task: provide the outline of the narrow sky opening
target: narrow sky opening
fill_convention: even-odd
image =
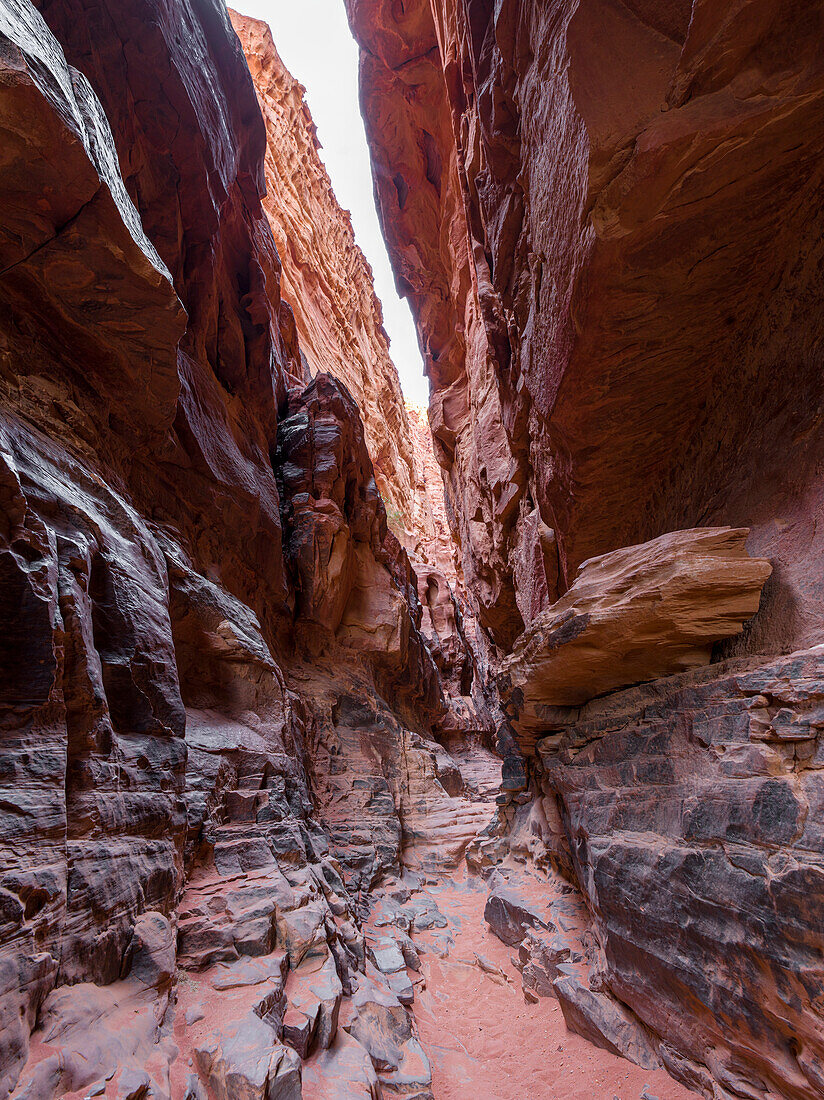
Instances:
[[[422,361],[408,304],[399,298],[375,209],[369,155],[358,101],[358,49],[351,35],[342,0],[233,0],[232,6],[243,13],[266,21],[271,26],[274,42],[287,68],[306,88],[306,96],[322,145],[321,156],[329,173],[338,202],[351,213],[356,239],[373,269],[376,292],[383,305],[384,324],[391,341],[391,355],[397,367],[406,399],[418,405],[428,405],[428,384],[423,375]]]

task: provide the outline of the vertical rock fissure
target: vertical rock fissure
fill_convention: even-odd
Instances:
[[[368,264],[334,195],[302,88],[284,67],[266,24],[199,0],[0,0],[0,911],[0,1100],[53,1100],[68,1095],[175,1100],[466,1100],[687,1098],[824,1099],[824,1048],[820,1037],[824,690],[820,512],[824,101],[822,4],[488,0],[343,0],[361,50],[361,97],[380,217],[398,284],[411,303],[431,391],[428,411],[405,403]]]

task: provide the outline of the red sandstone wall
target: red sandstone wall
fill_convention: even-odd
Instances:
[[[405,541],[414,528],[415,461],[400,383],[383,326],[381,305],[375,294],[370,267],[355,240],[349,213],[340,208],[321,157],[315,129],[302,87],[285,68],[277,52],[268,26],[263,22],[232,12],[231,17],[250,67],[267,130],[265,207],[282,262],[282,294],[293,308],[300,344],[311,376],[323,370],[345,382],[360,410],[380,491],[389,510],[391,528]]]
[[[361,47],[361,89],[380,215],[399,283],[406,289],[427,355],[435,448],[446,475],[447,513],[460,543],[464,575],[483,624],[501,651],[509,651],[527,623],[539,638],[548,621],[536,616],[569,588],[583,560],[681,528],[729,524],[750,529],[748,550],[773,564],[759,610],[740,639],[720,645],[710,668],[614,692],[580,707],[540,707],[527,725],[517,690],[498,733],[506,757],[497,835],[478,846],[479,864],[499,864],[508,850],[558,872],[576,891],[591,947],[575,1005],[556,981],[565,946],[540,932],[521,946],[526,986],[560,998],[571,1026],[603,1043],[654,1040],[656,1056],[687,1086],[712,1097],[824,1097],[824,1050],[816,1024],[822,979],[816,914],[823,903],[820,869],[821,742],[815,724],[824,693],[822,641],[822,312],[824,245],[824,3],[603,0],[346,0],[350,22]]]
[[[362,92],[382,221],[398,275],[408,292],[428,356],[432,421],[469,585],[480,602],[482,621],[505,648],[536,609],[568,586],[583,559],[678,528],[707,522],[750,526],[752,552],[771,555],[777,568],[766,599],[772,611],[753,626],[745,645],[756,651],[784,651],[820,638],[821,594],[813,577],[822,551],[813,515],[819,498],[820,316],[822,104],[821,4],[667,2],[663,4],[557,0],[551,3],[416,0],[400,8],[382,0],[348,0],[351,23],[362,46]]]
[[[398,863],[407,841],[400,817],[425,818],[431,797],[460,812],[439,781],[446,758],[431,733],[446,714],[442,681],[423,635],[415,574],[387,522],[356,403],[328,373],[306,385],[294,314],[280,296],[281,264],[263,206],[266,131],[240,44],[220,3],[147,0],[18,0],[0,6],[0,605],[4,626],[0,649],[0,1092],[56,1098],[114,1080],[124,1095],[197,1095],[224,1087],[238,1033],[256,1054],[238,1056],[243,1073],[262,1058],[274,1088],[300,1092],[300,1056],[280,1042],[285,1001],[260,1011],[230,993],[175,1045],[165,1044],[177,1012],[171,993],[179,968],[197,977],[175,988],[184,997],[211,969],[264,958],[276,985],[307,956],[324,965],[333,1004],[353,988],[346,974],[364,964],[359,897]],[[422,826],[415,830],[416,852],[437,858],[438,844]],[[358,731],[369,721],[381,734],[366,744]]]

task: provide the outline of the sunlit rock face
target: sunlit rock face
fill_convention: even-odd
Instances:
[[[579,1029],[615,1045],[609,1022],[631,1020],[659,1044],[654,1055],[689,1086],[722,1097],[824,1096],[813,916],[824,900],[818,871],[823,845],[809,824],[822,797],[817,716],[824,607],[821,584],[821,319],[824,119],[823,5],[745,3],[486,0],[345,0],[361,52],[361,90],[380,214],[398,280],[414,309],[432,388],[429,417],[446,482],[447,513],[460,544],[464,577],[485,628],[515,672],[532,651],[547,674],[529,715],[514,691],[498,737],[506,756],[498,833],[471,853],[486,868],[507,848],[575,882],[589,927],[591,987],[554,989]],[[702,653],[712,664],[699,674],[658,663],[679,630],[630,630],[599,670],[582,630],[578,657],[553,607],[581,626],[592,567],[676,532],[709,527],[747,528],[746,552],[772,566],[757,612],[740,633]],[[557,974],[536,975],[542,960],[571,958],[545,943],[523,959],[530,990],[552,988]],[[607,622],[621,610],[619,591],[602,608]],[[635,561],[626,590],[643,581],[644,563]],[[766,567],[744,601],[751,613]],[[716,611],[735,593],[723,586]],[[576,690],[562,694],[569,672]]]
[[[425,411],[405,404],[382,321],[382,307],[375,294],[370,267],[355,240],[350,215],[339,206],[320,153],[314,124],[301,86],[284,67],[266,23],[230,11],[252,74],[267,132],[265,165],[267,193],[263,202],[282,261],[282,294],[292,307],[301,350],[310,376],[324,371],[343,381],[358,406],[378,488],[386,507],[389,526],[409,554],[416,571],[426,620],[423,630],[439,652],[450,651],[449,663],[469,661],[467,646],[453,620],[471,609],[462,586],[452,534],[446,516],[442,472],[434,456],[432,438]],[[429,606],[439,602],[445,613],[434,613],[441,627],[435,628]],[[458,596],[460,607],[447,611]],[[339,603],[343,594],[335,587],[335,598]]]
[[[301,86],[285,68],[277,52],[269,27],[263,22],[232,12],[231,17],[249,63],[267,130],[265,209],[282,259],[282,294],[292,304],[301,348],[310,376],[324,370],[343,382],[358,405],[377,486],[386,507],[389,527],[410,555],[423,614],[421,629],[452,694],[469,698],[476,671],[466,637],[474,637],[474,622],[446,513],[442,471],[435,458],[426,410],[405,404],[382,324],[382,310],[373,288],[371,270],[355,240],[349,213],[340,208],[321,157],[314,124]],[[330,587],[320,598],[337,629],[351,585],[355,550],[344,550],[335,530],[340,518],[322,520],[329,529],[321,559],[329,558],[330,574],[317,576],[317,560],[306,554],[301,582],[307,598],[318,582]],[[369,587],[363,574],[360,587]],[[355,501],[346,506],[360,510]]]
[[[310,376],[325,371],[345,382],[360,410],[380,491],[388,508],[391,526],[405,541],[415,529],[417,468],[398,374],[390,355],[380,304],[374,292],[371,270],[355,239],[350,217],[339,205],[321,157],[314,124],[304,97],[304,89],[283,66],[266,23],[232,12],[231,17],[249,63],[267,131],[265,207],[282,262],[282,294],[293,307],[298,337]]]
[[[432,438],[426,410],[422,407],[407,403],[406,408],[416,465],[415,500],[416,528],[421,534],[413,552],[416,561],[426,567],[437,569],[445,575],[453,589],[462,591],[464,587],[461,567],[447,517],[443,489],[443,477],[434,454]]]

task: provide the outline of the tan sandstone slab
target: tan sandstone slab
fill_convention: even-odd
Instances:
[[[743,632],[743,624],[757,612],[762,588],[773,569],[767,560],[749,557],[745,547],[748,530],[723,527],[671,532],[644,544],[625,548],[585,561],[567,594],[533,621],[502,665],[502,680],[515,705],[526,715],[540,707],[577,705],[620,687],[685,671],[709,663],[714,642]]]

